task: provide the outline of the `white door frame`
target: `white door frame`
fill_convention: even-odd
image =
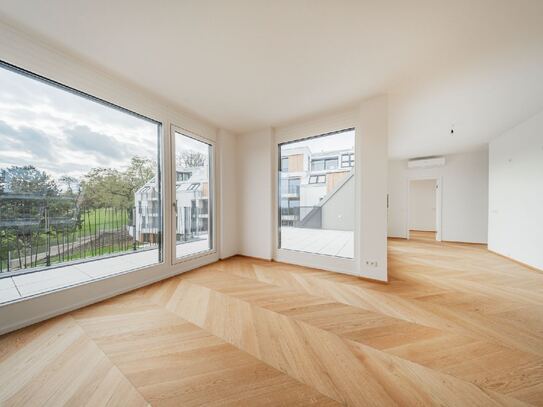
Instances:
[[[410,240],[410,229],[409,225],[410,213],[410,203],[411,183],[412,181],[431,180],[435,180],[436,182],[436,241],[442,241],[442,197],[443,183],[442,176],[414,176],[407,179],[407,200],[406,204],[407,210],[406,222],[405,226],[406,230],[406,238]]]
[[[171,259],[171,264],[175,265],[195,259],[209,257],[211,262],[218,260],[218,252],[217,248],[219,244],[217,230],[218,222],[217,209],[218,211],[217,196],[217,183],[218,178],[217,169],[217,144],[214,140],[201,136],[179,126],[171,124],[170,129],[170,152],[169,156],[170,164],[170,184],[169,186],[171,199],[168,206],[170,215],[170,223],[171,237],[170,241]],[[176,231],[176,160],[175,154],[176,150],[175,137],[177,132],[178,133],[202,142],[211,145],[211,156],[209,162],[210,169],[209,196],[211,203],[208,207],[211,211],[211,220],[208,224],[211,229],[210,237],[211,241],[211,249],[206,251],[196,253],[178,258],[176,254],[176,246],[177,244]]]

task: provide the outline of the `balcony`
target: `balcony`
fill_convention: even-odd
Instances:
[[[51,197],[34,194],[20,194],[0,193],[0,303],[6,302],[128,271],[158,263],[159,253],[160,228],[147,228],[143,231],[137,220],[154,214],[148,213],[136,214],[135,208],[110,207],[102,208],[86,207],[74,197],[61,196]]]

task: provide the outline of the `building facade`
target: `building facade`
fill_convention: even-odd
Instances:
[[[341,194],[340,190],[350,188],[354,174],[354,153],[353,149],[312,153],[308,147],[282,148],[280,168],[280,196],[281,226],[316,228],[323,228],[323,212],[335,200],[334,195]]]
[[[177,168],[176,173],[176,235],[177,241],[190,241],[197,240],[202,236],[207,234],[209,229],[209,167],[205,165],[200,167],[188,168]],[[139,242],[157,243],[161,210],[157,183],[154,177],[135,193],[135,209],[132,235]]]

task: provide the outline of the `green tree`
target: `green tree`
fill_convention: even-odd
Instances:
[[[14,166],[0,170],[0,193],[25,194],[33,194],[45,197],[58,196],[60,191],[59,187],[53,179],[45,171],[41,171],[30,165],[25,166]]]
[[[74,177],[68,175],[64,175],[59,178],[59,183],[65,187],[65,195],[69,196],[73,196],[78,194],[79,190],[79,184],[78,180]]]
[[[126,209],[131,209],[134,205],[134,195],[136,191],[153,178],[155,170],[155,165],[152,160],[139,157],[133,157],[129,166],[126,170],[122,171],[116,169],[106,168],[97,168],[93,169],[86,174],[81,184],[83,205],[88,208],[95,208],[114,207]]]

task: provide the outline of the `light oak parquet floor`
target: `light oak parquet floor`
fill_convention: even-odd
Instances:
[[[239,257],[220,262],[0,337],[0,404],[7,405],[303,405],[453,405],[543,405],[543,274],[488,252],[484,246],[435,242],[424,234],[412,234],[413,240],[389,240],[389,284],[375,283],[353,277],[303,267]]]

